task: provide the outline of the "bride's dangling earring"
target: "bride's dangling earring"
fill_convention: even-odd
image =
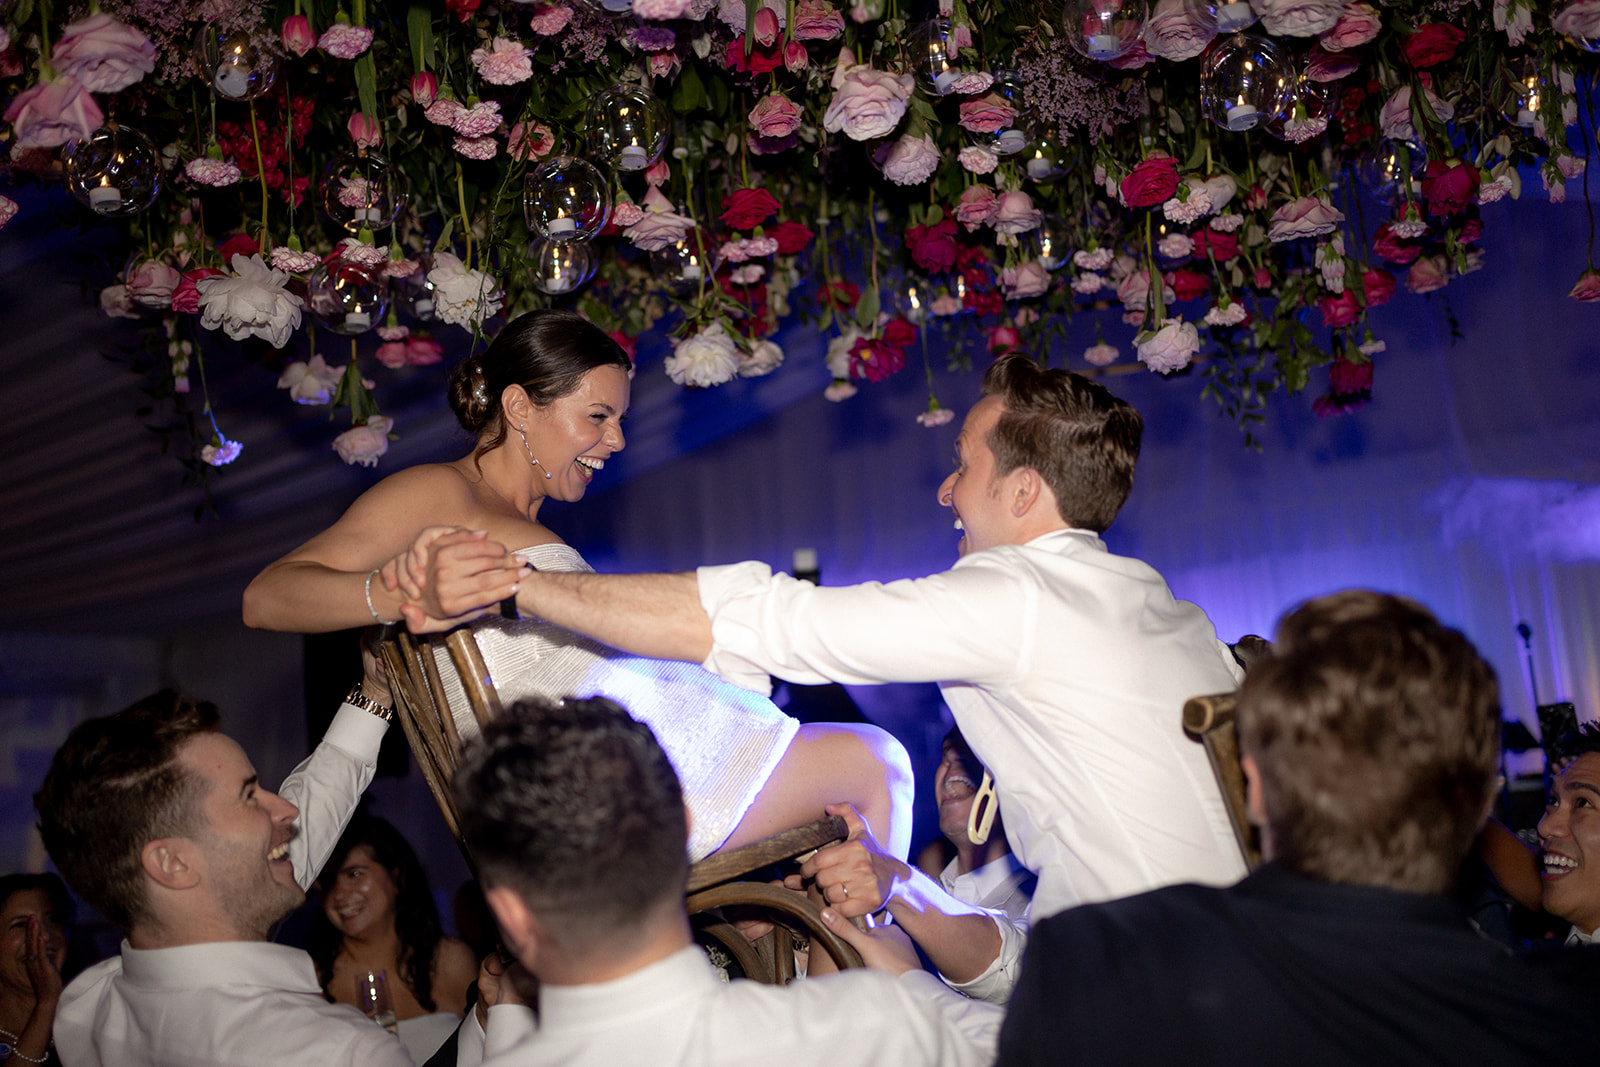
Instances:
[[[540,467],[539,461],[533,455],[530,447],[527,441],[524,427],[520,425],[517,428],[524,445],[525,450],[531,463],[536,469]],[[547,480],[552,477],[551,472],[544,470],[544,476]]]

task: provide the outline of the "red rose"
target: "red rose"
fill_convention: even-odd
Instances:
[[[978,315],[1000,314],[1004,309],[1004,301],[1000,291],[991,288],[982,290],[969,290],[963,302],[965,306],[972,310]]]
[[[782,46],[755,46],[747,57],[745,53],[745,38],[741,35],[727,43],[725,54],[726,61],[729,68],[740,73],[766,74],[785,64]]]
[[[1453,58],[1459,46],[1465,39],[1465,32],[1449,24],[1430,24],[1422,27],[1406,39],[1402,47],[1403,56],[1413,67],[1419,69],[1431,67]]]
[[[1324,326],[1330,328],[1340,328],[1349,326],[1358,319],[1359,309],[1353,291],[1348,288],[1336,295],[1324,295],[1317,300],[1317,305],[1322,314]]]
[[[823,291],[823,298],[825,303],[838,310],[848,310],[854,308],[859,299],[859,288],[854,283],[846,282],[832,282],[825,285]]]
[[[1421,254],[1421,245],[1417,242],[1397,237],[1392,232],[1391,223],[1384,223],[1375,233],[1373,241],[1373,252],[1390,262],[1402,265],[1412,263]]]
[[[989,330],[986,345],[990,354],[996,358],[1019,349],[1021,345],[1020,333],[1011,325],[1000,325]]]
[[[800,222],[784,221],[765,228],[765,236],[778,241],[777,253],[783,255],[797,254],[804,249],[814,237],[814,232]]]
[[[1373,381],[1373,364],[1369,361],[1354,363],[1337,357],[1329,367],[1330,384],[1334,393],[1345,395],[1369,391]]]
[[[1175,194],[1179,180],[1177,160],[1167,156],[1153,156],[1138,163],[1123,180],[1120,187],[1121,197],[1127,207],[1147,207],[1161,204]]]
[[[174,290],[171,298],[173,311],[185,313],[197,313],[199,309],[199,297],[196,282],[204,278],[224,275],[226,272],[212,268],[201,267],[184,273]]]
[[[1272,284],[1272,276],[1270,271],[1265,267],[1258,267],[1255,271],[1253,277],[1253,282],[1256,288],[1261,289],[1269,289]]]
[[[946,216],[936,224],[909,227],[905,234],[905,243],[915,264],[921,269],[930,273],[948,272],[955,264],[958,252],[957,225],[953,218]]]
[[[233,235],[220,245],[218,251],[223,263],[231,266],[232,258],[235,254],[247,256],[255,255],[260,249],[256,239],[243,233]]]
[[[1196,299],[1208,293],[1210,289],[1210,278],[1208,274],[1189,268],[1182,268],[1169,272],[1166,276],[1166,280],[1173,290],[1177,301],[1182,302]]]
[[[481,0],[446,0],[446,7],[455,14],[459,21],[464,22],[468,21],[479,6]]]
[[[1468,218],[1462,222],[1457,237],[1458,242],[1470,244],[1475,242],[1481,237],[1482,229],[1481,220],[1474,218]]]
[[[737,190],[724,199],[721,220],[732,229],[749,229],[761,224],[777,212],[780,206],[774,197],[764,189],[758,187]]]
[[[1426,200],[1430,215],[1448,215],[1458,213],[1475,202],[1481,178],[1476,168],[1466,162],[1447,160],[1435,160],[1427,163],[1421,185],[1422,196]]]
[[[1394,294],[1396,287],[1396,280],[1391,273],[1380,268],[1374,268],[1364,272],[1362,281],[1367,308],[1380,306],[1388,302]]]
[[[852,379],[864,378],[872,382],[878,382],[904,367],[905,357],[901,348],[879,340],[862,338],[855,341],[850,350],[849,375]]]
[[[1218,262],[1225,262],[1237,256],[1238,252],[1238,236],[1234,233],[1223,233],[1207,228],[1193,234],[1194,256],[1204,259],[1208,254]]]
[[[916,341],[918,334],[918,328],[902,317],[895,317],[885,324],[881,334],[882,340],[888,344],[903,348]]]

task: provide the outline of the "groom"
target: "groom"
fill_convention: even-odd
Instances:
[[[1160,574],[1139,560],[1112,555],[1101,540],[1131,491],[1143,421],[1134,409],[1082,375],[1040,367],[1020,355],[993,363],[957,442],[959,464],[937,492],[963,534],[956,567],[923,579],[822,589],[750,562],[680,574],[610,575],[526,573],[501,548],[465,531],[433,532],[432,556],[421,546],[410,562],[433,567],[425,582],[409,584],[436,615],[407,614],[412,629],[443,628],[512,593],[518,608],[636,654],[698,662],[731,680],[762,690],[772,674],[799,684],[936,681],[975,754],[992,770],[1015,853],[1039,878],[1033,918],[1178,882],[1230,884],[1246,870],[1204,751],[1181,733],[1180,707],[1190,696],[1234,689],[1242,673],[1200,608],[1175,599]],[[956,914],[895,872],[852,877],[864,864],[829,864],[840,877],[818,879],[830,901],[850,917],[887,905],[950,979],[976,979],[1016,964],[988,915]],[[437,586],[439,559],[479,560],[477,575]],[[958,945],[969,964],[976,946],[988,969],[976,975],[968,964],[943,965],[943,945]]]

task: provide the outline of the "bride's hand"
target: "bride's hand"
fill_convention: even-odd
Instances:
[[[430,528],[422,533],[412,547],[394,561],[397,580],[403,587],[408,581],[420,595],[408,597],[401,610],[412,632],[430,632],[455,626],[481,615],[502,600],[515,594],[524,569],[522,562],[483,532],[453,528]]]
[[[455,540],[487,538],[486,531],[470,531],[463,527],[442,525],[423,528],[408,548],[384,564],[380,569],[380,575],[384,588],[390,592],[397,592],[405,600],[416,602],[421,600],[427,584],[427,570],[431,547],[445,538],[458,535]]]

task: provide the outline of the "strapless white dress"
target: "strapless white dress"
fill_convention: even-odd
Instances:
[[[719,848],[739,823],[792,740],[800,724],[763,697],[730,684],[696,664],[633,657],[537,618],[514,622],[491,615],[473,623],[474,635],[504,706],[526,697],[604,696],[619,702],[634,718],[649,725],[678,773],[691,819],[688,854],[696,862]],[[540,571],[593,572],[578,552],[563,543],[524,548],[516,553]],[[434,646],[456,723],[463,740],[477,736],[478,730],[445,649]]]

